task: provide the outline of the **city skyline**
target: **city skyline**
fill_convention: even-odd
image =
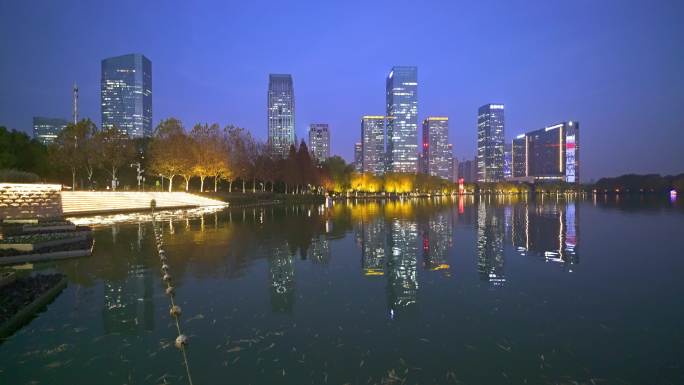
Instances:
[[[155,106],[152,125],[173,115],[189,125],[205,121],[244,126],[261,139],[266,139],[263,99],[267,73],[286,72],[297,78],[297,137],[304,138],[309,122],[326,121],[333,127],[331,152],[352,161],[358,117],[369,111],[383,111],[384,99],[379,90],[390,66],[407,63],[421,67],[419,121],[431,114],[449,116],[456,159],[472,159],[476,148],[476,109],[485,102],[496,101],[506,105],[507,144],[513,140],[513,135],[567,119],[583,122],[582,181],[631,172],[677,173],[684,157],[676,144],[684,140],[681,116],[661,113],[684,104],[679,90],[684,82],[677,69],[684,64],[682,52],[677,49],[684,31],[674,15],[681,14],[682,3],[662,3],[655,6],[634,3],[566,4],[553,6],[541,3],[521,14],[514,5],[502,4],[491,9],[494,29],[480,36],[467,36],[474,26],[470,19],[485,5],[469,5],[459,10],[450,3],[435,4],[432,8],[410,7],[416,16],[416,29],[407,37],[411,43],[405,52],[380,55],[374,48],[383,41],[388,22],[368,23],[366,30],[342,34],[344,24],[364,21],[367,17],[337,5],[326,7],[311,3],[292,9],[278,9],[297,20],[315,15],[315,25],[295,25],[286,55],[264,52],[266,37],[284,25],[270,12],[262,17],[276,22],[261,31],[240,21],[234,26],[246,36],[231,38],[232,26],[188,20],[197,30],[191,34],[150,23],[153,6],[145,5],[123,24],[132,27],[113,35],[110,31],[122,21],[108,15],[98,21],[105,27],[89,36],[75,36],[68,42],[59,40],[81,16],[116,14],[107,8],[134,9],[131,2],[103,8],[67,2],[46,5],[39,10],[27,4],[2,4],[2,14],[16,15],[0,28],[18,38],[2,42],[2,81],[7,85],[0,98],[0,124],[30,133],[32,116],[70,117],[72,83],[79,84],[79,116],[99,123],[99,61],[103,58],[138,51],[154,61]],[[189,10],[190,5],[166,5],[157,11],[179,22],[185,14],[194,12],[211,21],[218,16],[211,5]],[[495,59],[502,51],[491,50],[483,43],[494,38],[510,58],[501,69]],[[257,4],[234,10],[239,20],[248,20],[260,11]],[[400,12],[379,3],[367,5],[365,11]],[[309,30],[318,26],[330,43],[328,48]],[[40,52],[40,60],[29,60],[12,52]],[[421,27],[426,19],[441,27],[433,31]],[[352,61],[358,54],[368,58],[361,65]],[[426,51],[443,52],[439,62]],[[640,151],[649,153],[647,158],[630,156]],[[175,44],[159,44],[161,35]],[[610,17],[613,28],[600,27]],[[551,98],[544,92],[552,88],[558,90]],[[69,65],[58,65],[69,56]],[[36,33],[47,37],[35,40]]]

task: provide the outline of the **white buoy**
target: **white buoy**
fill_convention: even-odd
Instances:
[[[176,317],[180,316],[182,312],[180,307],[177,305],[173,305],[170,309],[170,315]]]
[[[161,267],[162,271],[166,273],[169,269],[169,266],[167,264],[163,264]]]
[[[172,286],[168,286],[165,291],[167,295],[173,296],[175,293],[175,288]]]
[[[171,279],[171,275],[167,273],[165,274],[164,275],[162,279],[166,282],[169,282]]]
[[[188,344],[188,339],[184,334],[180,334],[176,339],[175,342],[175,346],[179,349]]]

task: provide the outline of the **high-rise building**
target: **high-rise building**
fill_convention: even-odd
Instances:
[[[41,117],[33,117],[33,137],[43,144],[46,145],[52,144],[59,134],[68,124],[68,123],[65,119]]]
[[[504,105],[500,104],[486,104],[478,109],[478,127],[477,180],[480,182],[495,182],[503,180],[504,174],[504,143],[505,139],[504,134]]]
[[[459,178],[458,174],[459,170],[459,162],[457,157],[452,154],[452,160],[451,167],[452,165],[451,177],[451,181],[457,183]]]
[[[322,123],[316,123],[314,124],[310,124],[309,133],[309,150],[312,155],[318,162],[322,162],[330,157],[330,138],[329,125]]]
[[[512,141],[511,150],[511,177],[516,178],[527,177],[527,140],[525,134],[520,134]]]
[[[356,142],[354,146],[354,170],[358,172],[362,172],[363,168],[363,146],[361,142]]]
[[[562,181],[570,183],[579,183],[580,168],[579,155],[579,123],[575,121],[568,121],[523,134],[516,137],[512,144],[512,150],[513,168],[512,173],[514,177],[524,177],[540,181]]]
[[[476,182],[477,176],[477,162],[473,160],[464,160],[458,163],[458,179],[463,178],[465,183],[471,183]]]
[[[504,147],[504,161],[503,174],[505,179],[513,177],[512,176],[512,145],[511,143],[507,143]]]
[[[152,68],[150,60],[141,54],[129,54],[101,60],[101,107],[102,129],[109,129],[115,127],[132,138],[138,138],[152,135]]]
[[[450,176],[451,167],[453,163],[448,142],[448,117],[428,117],[423,122],[423,156],[425,164],[425,171],[428,175],[435,176],[449,180]]]
[[[369,115],[362,117],[361,126],[362,150],[362,172],[367,172],[379,175],[385,173],[384,165],[385,145],[384,141],[385,135],[385,116],[373,116]]]
[[[289,151],[291,145],[295,145],[295,102],[292,76],[289,74],[269,74],[268,99],[268,143],[274,156],[279,156],[286,157]]]
[[[418,98],[417,67],[411,66],[394,66],[386,79],[386,114],[388,118],[387,127],[387,147],[386,158],[387,172],[401,172],[416,173],[418,164],[417,140],[418,136]]]

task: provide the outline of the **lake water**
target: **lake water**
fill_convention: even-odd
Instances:
[[[182,307],[181,327],[189,339],[187,360],[194,384],[367,384],[371,383],[558,384],[684,384],[684,203],[671,199],[645,196],[619,197],[601,195],[575,201],[556,197],[537,199],[478,197],[380,202],[337,202],[329,207],[322,205],[273,206],[198,214],[167,215],[161,222],[178,304]],[[0,384],[189,384],[182,353],[173,346],[177,333],[169,308],[150,222],[132,216],[128,222],[95,227],[96,248],[93,257],[34,266],[37,270],[65,272],[70,282],[67,287],[42,313],[0,345]]]

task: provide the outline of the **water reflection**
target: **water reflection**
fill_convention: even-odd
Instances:
[[[472,267],[481,281],[492,287],[503,287],[511,279],[506,272],[506,259],[514,255],[530,257],[562,265],[568,272],[579,263],[578,202],[559,199],[536,202],[530,199],[505,199],[493,197],[460,197],[451,199],[358,202],[354,201],[324,205],[277,206],[171,216],[165,219],[164,231],[169,233],[170,256],[178,280],[182,282],[188,274],[198,277],[210,276],[230,278],[244,276],[261,257],[266,263],[271,310],[276,313],[292,313],[296,308],[296,272],[301,263],[329,265],[333,258],[347,258],[353,250],[335,248],[335,242],[351,232],[360,260],[360,274],[370,280],[379,280],[384,283],[388,318],[416,312],[419,299],[420,280],[432,274],[449,280],[454,273],[454,232],[472,233],[475,240],[476,262]],[[103,314],[108,331],[114,325],[125,328],[149,328],[152,317],[153,280],[143,253],[149,237],[146,221],[139,220],[134,229],[118,222],[111,224],[110,242],[129,256],[125,261],[110,261],[120,269],[125,266],[125,277],[104,280],[105,301]]]
[[[512,229],[512,242],[518,252],[522,255],[532,255],[541,257],[548,261],[562,264],[568,271],[572,271],[572,265],[579,264],[578,243],[578,210],[576,202],[554,201],[533,205],[524,204],[512,207],[513,214]]]
[[[478,272],[481,280],[486,281],[495,286],[502,286],[506,281],[504,274],[504,212],[503,207],[491,203],[489,196],[480,200],[477,206],[477,234]]]

